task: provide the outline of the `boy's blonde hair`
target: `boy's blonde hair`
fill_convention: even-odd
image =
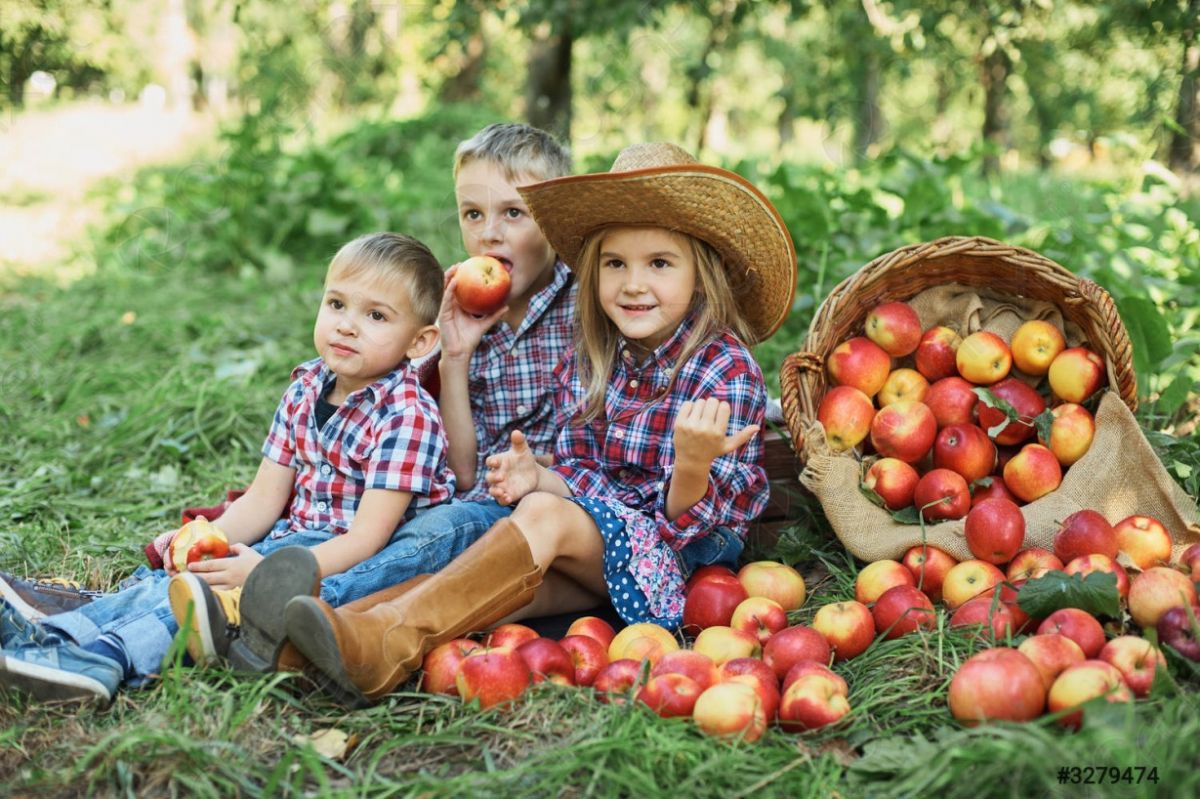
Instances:
[[[405,289],[413,315],[424,325],[434,324],[439,313],[443,291],[443,270],[437,259],[426,245],[413,237],[387,232],[363,235],[342,246],[334,256],[327,271],[326,282],[336,277],[354,277],[369,273],[388,281],[394,281]]]
[[[571,174],[572,161],[568,150],[546,131],[528,125],[516,123],[494,123],[484,128],[470,138],[460,143],[456,149],[454,167],[455,179],[463,166],[474,160],[486,160],[501,166],[509,183],[537,182]]]
[[[579,374],[584,390],[583,402],[574,422],[583,425],[603,415],[606,389],[611,379],[620,335],[618,328],[604,312],[599,299],[598,286],[601,244],[606,235],[618,225],[595,231],[585,239],[578,261],[574,268],[579,283],[575,334]],[[698,349],[725,330],[731,331],[743,342],[752,340],[749,328],[734,299],[734,289],[719,253],[706,242],[682,232],[663,229],[687,242],[697,270],[697,282],[688,313],[695,313],[695,324],[675,363],[666,387],[650,401],[656,402],[669,393],[680,369]]]

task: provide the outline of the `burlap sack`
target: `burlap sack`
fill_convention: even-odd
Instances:
[[[1067,470],[1058,490],[1022,508],[1027,525],[1025,545],[1051,549],[1058,522],[1079,509],[1097,509],[1112,523],[1134,514],[1152,515],[1165,525],[1173,538],[1176,558],[1187,545],[1200,541],[1200,528],[1188,526],[1200,524],[1196,503],[1170,477],[1141,431],[1131,411],[1114,391],[1104,393],[1096,414],[1097,433],[1087,454]],[[837,536],[850,553],[865,561],[900,558],[908,548],[922,542],[921,526],[900,524],[860,492],[861,463],[852,453],[835,454],[830,451],[820,424],[814,421],[804,433],[806,467],[800,477],[802,484],[817,496]],[[909,301],[920,317],[923,329],[943,323],[964,335],[981,329],[991,331],[1010,342],[1014,330],[1027,319],[1044,319],[1063,327],[1063,317],[1053,305],[1035,301],[988,296],[986,292],[951,284],[926,290]],[[961,560],[973,557],[965,543],[963,519],[926,525],[926,542]],[[1065,333],[1070,346],[1083,341],[1080,329],[1068,323]]]

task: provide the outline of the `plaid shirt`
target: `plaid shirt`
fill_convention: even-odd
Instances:
[[[570,423],[581,404],[583,389],[573,356],[559,366],[561,425],[552,469],[564,478],[573,495],[604,499],[625,522],[632,552],[630,571],[651,602],[651,613],[666,620],[682,614],[683,574],[677,551],[720,525],[745,538],[749,521],[762,512],[768,500],[768,483],[762,463],[763,441],[758,435],[740,449],[713,462],[705,495],[673,521],[666,516],[667,491],[674,466],[673,425],[682,402],[711,397],[731,403],[728,434],[751,424],[764,425],[766,394],[762,373],[746,347],[730,333],[723,333],[695,352],[681,368],[668,395],[648,403],[667,389],[672,367],[695,321],[689,316],[672,337],[638,365],[623,344],[606,392],[604,418],[582,426]]]
[[[375,488],[409,492],[414,494],[405,515],[406,521],[422,509],[445,502],[454,494],[454,478],[446,462],[447,441],[436,403],[417,382],[415,371],[404,364],[380,380],[349,395],[321,430],[317,429],[315,406],[333,375],[320,358],[298,365],[277,409],[261,454],[283,466],[296,469],[295,494],[289,510],[288,531],[320,529],[341,535],[348,531],[365,490]]]
[[[577,285],[569,268],[562,261],[556,261],[552,282],[532,297],[525,317],[516,332],[503,320],[486,332],[471,358],[469,369],[469,395],[477,445],[476,481],[474,486],[460,486],[460,499],[488,500],[484,461],[487,457],[508,450],[512,430],[522,430],[534,453],[551,453],[558,430],[555,423],[555,388],[553,370],[572,344]]]

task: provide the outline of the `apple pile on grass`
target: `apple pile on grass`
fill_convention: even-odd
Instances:
[[[826,360],[833,387],[822,396],[817,415],[832,451],[843,452],[859,448],[875,453],[862,481],[871,499],[893,511],[915,506],[927,521],[964,518],[974,498],[1001,496],[1024,505],[1058,489],[1065,471],[1088,451],[1095,433],[1094,417],[1083,404],[1106,383],[1104,359],[1084,347],[1067,347],[1063,333],[1048,321],[1032,320],[1020,325],[1009,342],[985,330],[963,337],[950,327],[936,326],[922,332],[916,311],[903,302],[888,302],[873,309],[865,319],[865,334],[840,343]]]
[[[1024,519],[1014,502],[998,497],[975,505],[966,517],[966,540],[974,558],[959,563],[943,550],[922,544],[908,549],[901,561],[881,560],[868,564],[857,574],[856,601],[871,609],[877,633],[889,639],[936,625],[934,602],[941,602],[950,614],[949,626],[971,628],[987,645],[1020,641],[1019,646],[992,646],[966,660],[951,680],[948,701],[953,716],[968,725],[985,720],[1025,721],[1053,712],[1064,726],[1080,727],[1084,702],[1101,696],[1112,702],[1132,701],[1149,693],[1157,669],[1167,667],[1165,656],[1153,643],[1120,627],[1126,608],[1133,623],[1143,630],[1156,628],[1157,640],[1192,660],[1200,661],[1200,631],[1196,584],[1200,577],[1200,543],[1189,547],[1173,565],[1170,534],[1157,519],[1137,514],[1112,525],[1095,510],[1080,510],[1060,522],[1051,550],[1024,546]],[[1031,618],[1019,601],[1045,586],[1058,591],[1073,580],[1082,588],[1092,573],[1111,574],[1112,609],[1104,613],[1116,618],[1120,634],[1110,639],[1097,614],[1078,607],[1062,607],[1041,618]],[[1128,571],[1117,559],[1131,563]]]
[[[757,741],[773,722],[789,732],[816,729],[840,720],[849,710],[847,683],[828,666],[834,660],[851,658],[868,648],[875,634],[870,612],[844,603],[820,609],[812,626],[789,625],[788,613],[801,607],[807,595],[804,580],[796,570],[780,562],[760,561],[745,565],[736,573],[722,566],[701,567],[688,581],[683,630],[695,639],[687,649],[667,629],[648,623],[633,624],[617,632],[603,619],[588,616],[577,619],[559,642],[544,637],[522,624],[503,624],[491,632],[483,643],[461,638],[437,647],[425,657],[422,690],[478,701],[483,709],[511,701],[542,680],[569,686],[591,687],[601,702],[641,701],[662,718],[691,718],[699,729],[713,737]]]

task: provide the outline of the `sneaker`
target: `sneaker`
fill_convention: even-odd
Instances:
[[[122,667],[114,660],[85,650],[74,644],[62,643],[55,646],[45,647],[33,646],[0,652],[0,686],[30,694],[39,700],[95,700],[106,704],[111,701],[124,676]]]
[[[28,619],[12,604],[0,598],[0,649],[8,650],[31,646],[47,646],[61,643],[59,636],[50,632],[37,623]]]
[[[274,671],[279,667],[280,654],[286,640],[284,610],[288,601],[295,596],[318,595],[320,584],[319,568],[315,557],[308,548],[298,546],[285,546],[269,555],[252,570],[243,587],[239,637],[230,643],[228,656],[231,664],[237,670],[260,673]]]
[[[39,621],[44,617],[76,609],[91,602],[103,592],[85,590],[76,582],[58,578],[43,580],[26,580],[0,570],[0,597],[15,607],[17,611],[29,621]]]
[[[181,630],[187,631],[187,649],[196,665],[206,665],[227,657],[230,643],[239,633],[241,587],[230,589],[214,589],[192,572],[182,572],[173,576],[168,585],[168,597],[173,614]]]

